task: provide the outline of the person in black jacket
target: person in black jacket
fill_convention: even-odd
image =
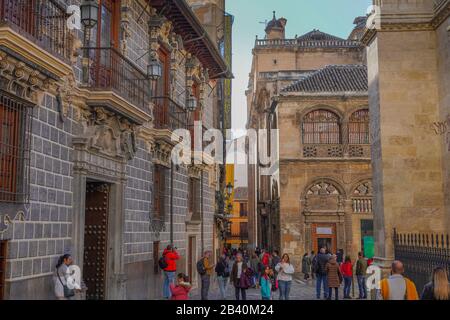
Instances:
[[[316,295],[317,299],[320,299],[321,293],[321,287],[323,284],[324,295],[324,299],[328,299],[328,286],[327,277],[326,266],[331,256],[330,254],[327,254],[325,248],[321,248],[319,254],[315,257],[313,266],[315,275],[317,279],[316,284]]]
[[[224,254],[220,259],[216,266],[215,271],[216,272],[218,281],[221,298],[222,300],[226,300],[226,292],[229,276],[230,278],[230,273],[228,265],[229,265],[228,257]]]
[[[448,277],[447,272],[444,268],[438,267],[433,270],[432,281],[425,286],[421,295],[421,300],[450,300],[450,285],[448,281]]]

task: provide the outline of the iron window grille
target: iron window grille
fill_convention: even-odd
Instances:
[[[30,156],[32,125],[32,109],[33,105],[0,89],[0,202],[19,203],[28,203],[30,191],[29,183],[30,177]]]

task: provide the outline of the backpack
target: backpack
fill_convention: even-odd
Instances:
[[[278,280],[274,277],[270,279],[271,281],[271,291],[273,292],[277,291],[278,287]]]
[[[318,258],[317,255],[315,255],[312,261],[312,272],[315,273],[319,273],[320,266],[318,262]]]
[[[158,263],[159,267],[163,270],[167,268],[168,266],[165,256],[163,256],[159,259]]]
[[[197,272],[202,276],[206,274],[206,269],[205,267],[203,258],[199,260],[196,265],[197,269]]]

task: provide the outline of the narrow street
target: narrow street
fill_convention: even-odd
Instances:
[[[315,290],[316,284],[315,280],[307,280],[309,281],[300,280],[300,275],[294,279],[291,287],[290,296],[290,300],[316,300],[316,295]],[[215,279],[214,277],[215,282],[211,284],[212,287],[210,291],[209,298],[211,300],[221,300],[220,293]],[[247,292],[247,300],[261,300],[260,289],[248,289]],[[195,288],[197,289],[192,290],[190,296],[190,300],[201,300],[200,295],[200,288]],[[234,292],[234,287],[228,284],[227,289],[227,300],[234,300],[235,293]],[[354,290],[351,294],[356,300],[358,296],[358,287],[356,281],[354,284]],[[339,298],[342,299],[343,295],[343,285],[340,286],[339,293]],[[274,293],[273,299],[276,300],[280,297],[278,291]]]

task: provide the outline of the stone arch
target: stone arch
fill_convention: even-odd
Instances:
[[[317,178],[311,183],[307,185],[301,197],[304,209],[303,210],[305,214],[307,213],[316,211],[334,213],[343,212],[344,208],[344,201],[346,198],[346,193],[341,184],[334,180],[329,178]]]
[[[341,123],[344,120],[345,116],[343,112],[336,107],[332,106],[333,105],[322,104],[318,104],[306,108],[301,111],[297,113],[297,124],[301,124],[306,115],[314,111],[319,110],[325,110],[333,113],[337,115]]]

